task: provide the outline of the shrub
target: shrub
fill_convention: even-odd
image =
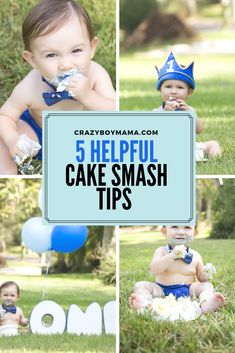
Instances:
[[[217,195],[217,198],[213,206],[214,216],[212,227],[211,238],[219,239],[224,238],[222,239],[235,238],[235,219],[234,215],[235,209],[235,192],[234,194],[235,183],[234,179],[227,179],[222,188],[221,186]]]
[[[155,0],[147,0],[143,1],[137,0],[120,0],[120,26],[122,30],[123,28],[126,32],[130,33],[140,24],[142,20],[144,20],[157,5]]]
[[[97,260],[98,257],[100,261],[100,263],[99,267],[94,270],[93,272],[97,274],[103,281],[106,284],[115,284],[116,282],[116,259],[115,246],[115,242],[107,246],[105,250],[101,247],[97,248],[95,256]]]

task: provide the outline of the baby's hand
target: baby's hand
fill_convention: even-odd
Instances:
[[[0,321],[4,318],[5,312],[5,311],[2,307],[1,305],[0,308]]]
[[[30,139],[27,135],[23,134],[18,137],[15,140],[11,149],[10,147],[10,152],[13,157],[15,161],[18,165],[22,163],[29,157],[35,156],[41,147],[41,145],[35,141]]]
[[[26,319],[22,319],[21,324],[23,326],[27,326],[29,321],[29,320],[25,318]]]
[[[172,251],[173,256],[174,254],[174,259],[184,258],[184,257],[186,253],[186,247],[183,245],[177,245],[177,247],[176,245]]]
[[[190,106],[187,105],[185,101],[181,99],[177,99],[176,101],[178,104],[178,109],[183,111],[187,111],[191,109]]]
[[[88,80],[85,76],[79,77],[74,76],[74,77],[71,78],[67,86],[67,89],[73,93],[74,98],[83,103],[83,100],[87,98],[91,91],[91,88]]]
[[[165,104],[164,110],[169,111],[173,111],[178,108],[179,108],[179,104],[178,101],[174,100],[171,96],[169,99],[169,100],[166,101]]]

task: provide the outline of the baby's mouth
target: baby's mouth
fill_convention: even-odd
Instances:
[[[3,304],[8,307],[13,305],[13,303],[9,301],[7,301]]]

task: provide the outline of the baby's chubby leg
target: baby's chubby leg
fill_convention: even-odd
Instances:
[[[9,151],[9,148],[5,145],[3,141],[0,140],[0,175],[16,175],[17,173],[17,166],[11,155]],[[19,120],[17,127],[17,131],[19,135],[26,134],[28,137],[38,143],[38,139],[35,133],[31,127],[25,122],[21,120]]]
[[[133,289],[133,292],[129,298],[129,303],[132,308],[137,310],[141,308],[143,305],[147,304],[152,301],[153,298],[158,297],[164,297],[164,295],[163,291],[161,287],[155,283],[153,283],[146,281],[141,281],[136,283]]]
[[[17,173],[17,168],[16,164],[13,160],[8,148],[1,139],[0,141],[0,175],[16,175]]]
[[[212,312],[217,310],[222,306],[224,302],[224,298],[222,294],[218,292],[214,292],[214,289],[212,284],[208,282],[194,282],[190,287],[190,296],[199,298],[202,312],[205,313]]]

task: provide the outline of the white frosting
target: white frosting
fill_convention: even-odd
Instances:
[[[40,150],[41,146],[41,145],[33,140],[30,139],[27,135],[23,134],[22,134],[19,139],[17,143],[17,146],[20,151],[20,154],[15,156],[15,158],[14,159],[17,164],[20,165],[28,158],[33,156],[34,155]]]
[[[78,69],[72,69],[68,71],[63,73],[63,75],[58,75],[53,78],[54,79],[48,80],[48,81],[57,87],[57,92],[61,92],[65,90],[66,90],[67,87],[71,78],[71,77],[75,77],[79,79],[82,79],[84,76],[80,70]],[[68,91],[70,96],[74,97],[74,95],[72,91]]]
[[[215,266],[210,263],[207,263],[204,267],[204,272],[207,278],[208,279],[212,279],[213,275],[216,273],[216,269]]]
[[[181,297],[177,299],[171,294],[164,298],[156,298],[151,301],[147,306],[141,309],[141,312],[149,312],[156,320],[179,321],[186,321],[195,320],[201,313],[200,305],[197,301],[193,300],[188,297]]]

